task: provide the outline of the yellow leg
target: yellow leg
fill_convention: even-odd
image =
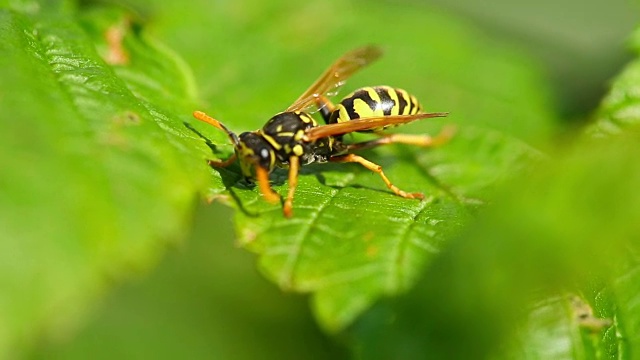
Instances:
[[[434,137],[427,135],[395,134],[383,135],[383,137],[369,141],[347,145],[348,151],[367,149],[382,145],[397,143],[405,144],[424,147],[431,147],[443,145],[451,139],[455,133],[456,129],[454,126],[447,126],[442,129],[440,133]]]
[[[290,218],[293,214],[293,200],[298,180],[299,162],[299,158],[296,156],[291,156],[289,163],[289,172],[288,179],[289,187],[287,197],[284,203],[283,212],[286,218]]]
[[[424,195],[421,193],[408,193],[400,189],[391,183],[384,173],[381,166],[376,164],[357,155],[353,154],[347,154],[330,158],[330,162],[353,162],[358,163],[370,170],[378,174],[382,179],[390,190],[391,190],[397,195],[406,198],[411,198],[424,199]]]
[[[280,199],[279,195],[272,190],[269,183],[269,174],[268,170],[259,166],[256,166],[256,176],[259,188],[265,199],[266,200],[271,203],[277,203]]]
[[[208,160],[208,164],[211,166],[219,168],[222,167],[226,167],[233,163],[237,158],[237,157],[234,153],[229,159],[225,160]]]

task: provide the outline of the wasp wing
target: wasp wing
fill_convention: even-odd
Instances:
[[[330,136],[334,136],[343,135],[351,132],[368,130],[379,127],[404,124],[418,120],[427,118],[440,117],[444,117],[449,114],[445,112],[439,112],[437,113],[421,113],[410,115],[399,115],[372,117],[356,119],[343,122],[319,126],[308,129],[305,135],[306,140],[311,141]]]
[[[378,46],[369,45],[351,51],[343,55],[326,70],[298,99],[290,106],[285,111],[303,111],[308,107],[314,104],[316,99],[320,96],[336,90],[345,83],[346,79],[355,73],[355,72],[371,63],[377,59],[382,55],[382,51]]]

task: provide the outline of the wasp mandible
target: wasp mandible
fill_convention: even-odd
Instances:
[[[338,162],[342,163],[351,162],[357,163],[378,174],[390,190],[400,197],[423,199],[424,194],[406,192],[393,185],[384,173],[381,166],[353,153],[357,150],[367,149],[386,144],[401,143],[427,147],[443,144],[453,135],[453,127],[445,127],[437,136],[400,134],[383,134],[382,130],[421,119],[448,116],[445,112],[425,113],[416,98],[404,90],[387,86],[364,87],[348,95],[335,106],[328,98],[353,74],[379,58],[383,52],[376,46],[366,46],[346,53],[334,63],[286,110],[273,116],[262,128],[237,135],[217,120],[200,111],[195,111],[192,116],[225,131],[236,152],[226,161],[208,160],[212,167],[226,167],[239,158],[241,170],[246,181],[251,182],[256,178],[260,191],[266,200],[273,203],[280,201],[280,197],[269,185],[269,174],[275,167],[289,167],[288,176],[289,189],[283,205],[283,212],[286,217],[292,217],[293,201],[300,166],[315,163]],[[343,141],[343,135],[354,132],[373,132],[379,138],[365,142],[347,143]],[[316,106],[326,124],[321,126],[307,112]]]

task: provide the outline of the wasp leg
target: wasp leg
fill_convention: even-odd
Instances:
[[[292,211],[293,203],[293,199],[297,185],[298,180],[299,162],[299,157],[295,156],[291,156],[289,160],[289,172],[288,177],[289,187],[287,197],[284,203],[283,212],[286,218],[290,218],[293,214],[293,209]]]
[[[219,168],[224,167],[226,167],[233,163],[237,158],[236,154],[233,154],[231,157],[226,160],[208,160],[208,164],[213,167]]]
[[[266,200],[271,203],[277,203],[280,199],[279,195],[271,189],[269,182],[269,174],[268,170],[259,166],[255,167],[256,172],[256,176],[259,188],[265,199]]]
[[[316,104],[317,108],[325,122],[325,123],[329,124],[329,122],[331,115],[335,109],[335,106],[326,96],[322,95],[318,95],[316,99]]]
[[[447,126],[442,129],[440,133],[434,137],[427,135],[397,134],[392,134],[384,135],[380,138],[374,140],[352,144],[348,144],[347,147],[348,151],[367,149],[386,144],[399,143],[425,147],[431,147],[443,145],[451,139],[455,133],[456,129],[454,126]]]
[[[357,155],[353,154],[347,154],[329,158],[329,161],[334,162],[339,162],[343,163],[348,162],[353,162],[358,163],[370,170],[378,174],[382,179],[390,190],[391,190],[397,195],[406,198],[411,198],[424,199],[424,195],[421,193],[408,193],[400,189],[391,183],[384,173],[381,166],[376,164]]]

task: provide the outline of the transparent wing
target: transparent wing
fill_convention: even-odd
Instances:
[[[303,111],[309,106],[314,104],[316,99],[322,95],[335,93],[339,87],[343,85],[347,79],[360,69],[366,66],[379,58],[382,54],[382,50],[376,46],[371,45],[353,50],[345,54],[329,67],[300,97],[290,106],[285,111]]]
[[[410,115],[398,115],[362,118],[339,123],[329,124],[311,128],[306,133],[306,140],[311,141],[330,136],[334,136],[346,134],[351,132],[368,130],[389,125],[397,125],[404,124],[425,118],[444,117],[449,114],[446,112],[439,112],[437,113],[422,113]]]

